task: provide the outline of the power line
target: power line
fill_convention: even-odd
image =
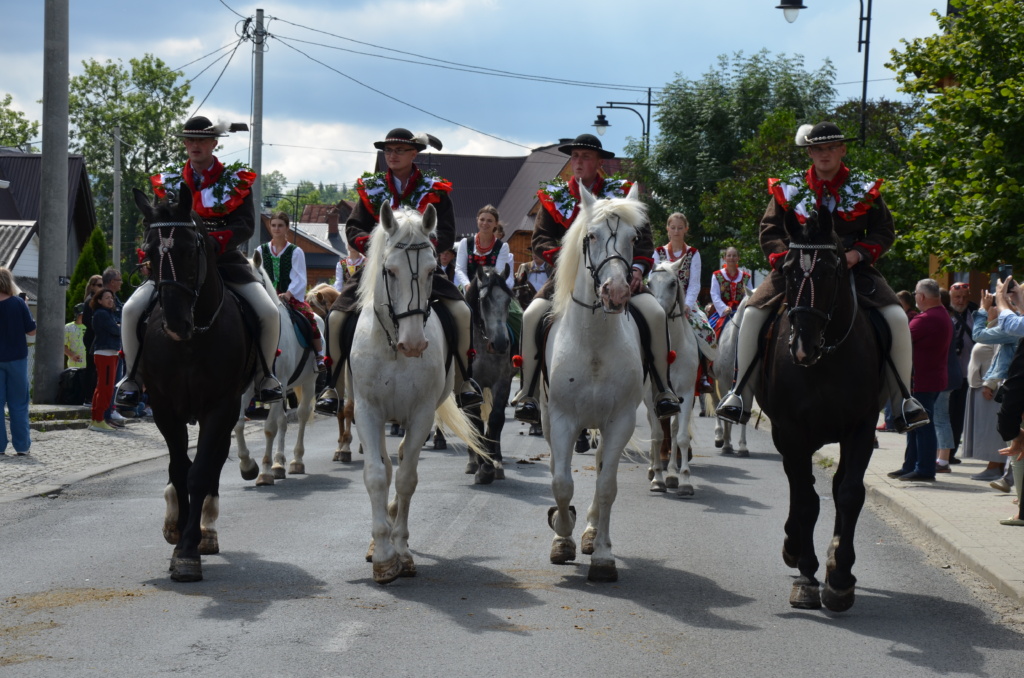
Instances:
[[[362,52],[324,44],[307,41],[289,37],[290,40],[363,55],[452,70],[459,70],[497,76],[547,82],[575,86],[628,91],[645,92],[650,88],[646,86],[628,85],[573,80],[519,73],[487,67],[477,66],[428,56],[396,49],[370,43],[295,23],[279,17],[271,18],[313,32],[319,33],[357,44],[433,62],[438,62],[457,67],[452,68],[432,63],[426,63]],[[650,89],[661,91],[661,87],[651,87]]]
[[[352,153],[371,154],[375,154],[379,151],[354,150],[350,149],[341,149],[321,147],[284,144],[264,143],[263,146],[272,146],[293,148],[315,150]]]
[[[227,68],[230,64],[238,48],[246,38],[243,35],[237,42],[222,70],[206,95],[195,110],[190,117],[194,117],[202,107],[205,102],[216,87]]]
[[[404,101],[364,83],[311,56],[277,36],[267,36],[275,37],[284,45],[304,56],[308,59],[334,72],[351,81],[384,97],[437,119],[482,135],[525,149],[532,150],[531,147],[497,136],[444,117],[417,106]]]
[[[230,11],[239,17],[243,19],[247,18],[229,6],[223,1],[225,0],[219,0],[222,5]]]

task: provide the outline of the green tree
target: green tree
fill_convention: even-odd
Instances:
[[[112,229],[113,207],[113,129],[120,125],[122,144],[121,182],[122,250],[126,259],[132,259],[138,236],[138,221],[131,190],[134,186],[146,190],[149,175],[185,161],[181,142],[171,134],[182,125],[192,102],[187,81],[179,83],[180,72],[172,71],[159,59],[149,53],[140,59],[130,59],[127,69],[120,60],[100,63],[92,59],[83,62],[84,72],[71,78],[69,90],[70,142],[72,150],[85,156],[91,179],[98,223],[109,233]]]
[[[673,210],[686,213],[691,225],[690,239],[699,247],[706,243],[700,199],[706,192],[714,192],[720,181],[733,177],[733,163],[740,155],[744,142],[754,137],[767,118],[776,111],[788,108],[799,122],[818,121],[836,96],[833,89],[834,69],[828,60],[816,71],[806,71],[801,56],[773,55],[763,50],[748,57],[740,53],[719,57],[718,63],[699,80],[691,80],[680,74],[664,90],[657,113],[660,135],[653,143],[649,156],[641,143],[633,141],[626,151],[636,159],[636,174],[654,196],[652,223],[658,235],[663,237],[664,217]]]
[[[936,253],[947,270],[992,270],[999,262],[1021,264],[1024,247],[1024,157],[1020,152],[1024,142],[1024,4],[1014,0],[954,0],[953,4],[962,10],[958,17],[937,16],[942,33],[904,43],[902,51],[893,51],[890,66],[895,71],[902,90],[910,94],[922,109],[918,127],[906,143],[911,160],[893,188],[904,223],[913,225],[913,253],[921,257]]]
[[[275,209],[286,212],[294,223],[301,220],[303,210],[306,205],[314,205],[323,203],[320,192],[310,180],[301,180],[297,186],[287,191],[284,196],[276,204]]]
[[[23,112],[9,108],[14,97],[6,92],[0,101],[0,147],[14,147],[33,152],[37,150],[32,147],[27,143],[38,138],[40,125],[38,121],[30,121]]]
[[[91,276],[101,274],[111,263],[109,257],[110,256],[105,234],[101,228],[95,227],[81,251],[72,274],[67,298],[66,323],[74,319],[74,307],[83,301],[86,285]]]
[[[278,170],[273,170],[272,172],[266,173],[261,177],[261,189],[263,199],[265,206],[268,202],[270,207],[274,207],[277,203],[284,191],[287,184],[287,179],[283,173]]]

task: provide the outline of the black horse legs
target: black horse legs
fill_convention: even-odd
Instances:
[[[834,534],[826,564],[826,579],[830,587],[837,591],[853,590],[857,578],[851,573],[855,560],[854,539],[857,522],[865,501],[865,491],[863,479],[873,451],[873,420],[860,427],[857,433],[841,443],[840,463],[834,478],[832,491],[836,512]]]
[[[815,488],[811,457],[813,452],[805,450],[792,451],[777,443],[778,450],[783,450],[783,462],[790,489],[790,510],[785,526],[786,537],[783,547],[783,557],[787,565],[798,568],[800,575],[795,584],[791,605],[803,608],[816,608],[821,606],[817,594],[818,581],[815,576],[820,563],[815,554],[813,534],[820,509],[820,502]]]

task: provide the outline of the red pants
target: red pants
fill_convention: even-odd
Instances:
[[[119,356],[115,355],[111,356],[95,354],[94,359],[97,376],[96,387],[92,397],[91,416],[93,421],[103,421],[106,410],[110,407],[117,371]]]

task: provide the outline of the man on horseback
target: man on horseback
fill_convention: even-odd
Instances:
[[[346,235],[350,250],[364,253],[371,232],[379,223],[381,206],[387,202],[393,209],[410,208],[423,213],[429,204],[433,204],[437,213],[436,250],[443,251],[453,247],[455,235],[454,208],[449,194],[453,186],[434,173],[421,171],[414,162],[417,155],[429,145],[438,150],[442,148],[441,142],[433,136],[421,133],[416,135],[404,128],[395,128],[386,135],[385,139],[374,143],[375,148],[383,151],[388,171],[374,174],[368,173],[358,180],[357,189],[360,198],[346,223]],[[480,390],[471,377],[471,311],[458,289],[438,268],[433,277],[431,300],[440,302],[452,317],[457,329],[457,347],[452,347],[457,368],[454,373],[454,389],[459,407],[464,409],[479,405],[483,400]],[[357,308],[357,287],[363,269],[359,269],[345,284],[340,295],[328,314],[328,352],[332,365],[332,378],[316,405],[317,411],[330,414],[337,413],[340,402],[335,386],[343,361],[342,336],[349,314]]]
[[[193,209],[204,221],[206,228],[222,248],[217,259],[219,269],[229,287],[249,304],[259,318],[259,347],[262,358],[263,375],[258,388],[258,399],[267,404],[283,399],[282,386],[272,372],[280,331],[277,307],[262,284],[253,277],[247,259],[237,248],[251,238],[255,227],[255,211],[250,188],[257,175],[239,162],[226,167],[213,155],[219,137],[227,137],[228,126],[214,124],[205,116],[195,116],[187,121],[178,136],[183,139],[188,158],[183,167],[170,169],[149,178],[155,194],[160,199],[176,193],[184,182],[192,192]],[[133,406],[138,404],[140,389],[135,376],[140,347],[137,331],[139,321],[155,301],[157,286],[153,280],[146,280],[125,304],[122,313],[122,342],[127,374],[117,385],[115,399],[118,405]]]
[[[586,186],[597,199],[625,197],[631,186],[630,181],[605,178],[599,174],[604,159],[615,157],[613,152],[604,150],[598,138],[584,133],[570,143],[560,146],[559,151],[571,157],[570,163],[573,175],[568,182],[557,181],[537,191],[542,207],[537,213],[532,240],[532,252],[541,256],[554,268],[562,239],[578,215],[580,198],[579,185]],[[653,243],[649,223],[645,223],[634,249],[631,286],[633,294],[630,303],[645,319],[650,330],[651,373],[655,396],[654,405],[658,417],[664,419],[680,412],[679,400],[670,388],[668,378],[668,344],[665,312],[650,294],[640,294],[643,277],[652,267]],[[551,309],[551,299],[554,292],[554,277],[550,277],[524,313],[522,338],[522,389],[515,397],[515,418],[526,423],[539,424],[542,419],[536,394],[539,353],[536,333],[544,317]]]
[[[834,212],[839,218],[833,220],[836,234],[843,240],[847,267],[854,273],[860,304],[867,308],[876,308],[889,326],[891,341],[888,387],[892,403],[902,402],[901,412],[895,418],[897,429],[904,431],[926,425],[929,419],[923,406],[909,393],[912,364],[912,345],[906,315],[896,296],[880,273],[872,266],[889,248],[895,240],[893,218],[878,191],[883,181],[851,172],[843,162],[848,140],[834,123],[823,122],[814,126],[804,125],[797,132],[795,145],[806,148],[813,164],[804,175],[768,180],[769,192],[773,196],[761,221],[760,242],[772,270],[750,299],[739,331],[737,357],[737,382],[715,410],[719,418],[734,424],[746,424],[749,419],[757,371],[758,341],[765,322],[772,317],[785,288],[781,268],[788,252],[788,238],[784,224],[785,211],[794,210],[799,223],[803,223],[814,210],[823,208]]]

